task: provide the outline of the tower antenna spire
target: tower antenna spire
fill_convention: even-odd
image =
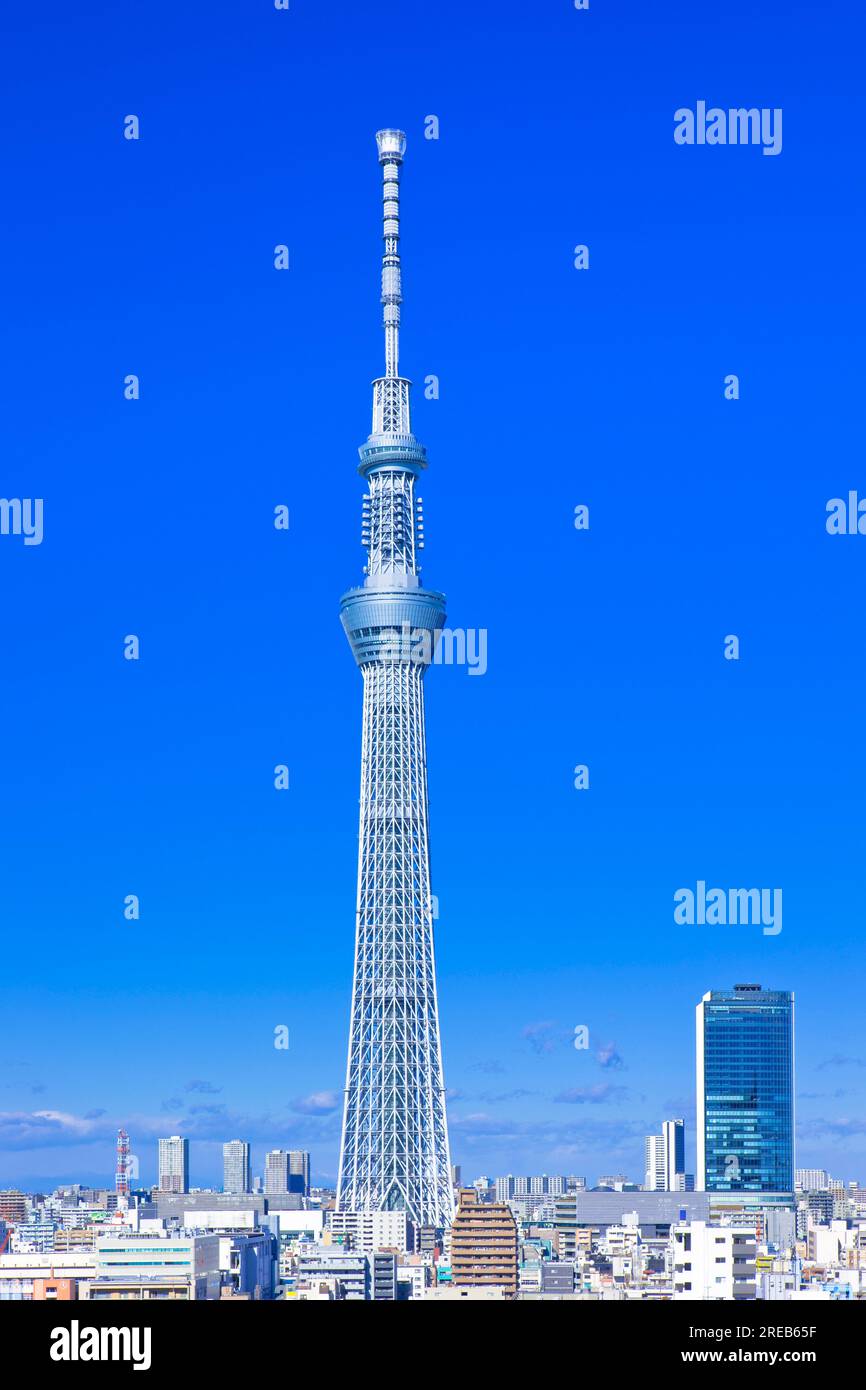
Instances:
[[[411,435],[409,404],[409,381],[399,376],[399,336],[402,295],[401,268],[399,249],[399,173],[406,147],[406,135],[399,130],[385,129],[377,132],[376,139],[383,180],[383,229],[384,247],[382,260],[381,293],[385,339],[385,375],[374,382],[373,418],[372,435],[397,435],[407,437]]]
[[[381,296],[385,342],[386,378],[395,379],[399,377],[399,342],[400,308],[402,301],[401,268],[399,250],[399,173],[406,147],[406,138],[402,131],[388,129],[377,132],[376,138],[380,164],[383,172],[383,227],[384,249],[382,261],[382,279]]]

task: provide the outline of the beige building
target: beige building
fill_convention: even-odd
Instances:
[[[451,1257],[452,1285],[457,1288],[500,1289],[507,1296],[515,1297],[518,1289],[518,1235],[516,1222],[508,1204],[480,1202],[478,1193],[473,1189],[461,1189],[459,1203],[451,1230]]]

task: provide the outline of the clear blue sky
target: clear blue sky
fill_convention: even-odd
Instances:
[[[309,1146],[318,1178],[335,1176],[352,965],[361,685],[338,620],[339,595],[361,576],[359,446],[369,430],[370,379],[380,371],[378,126],[405,128],[403,368],[417,381],[438,374],[441,399],[414,394],[416,431],[428,448],[426,581],[448,593],[451,624],[489,630],[489,673],[434,668],[427,681],[434,890],[442,904],[436,945],[453,1154],[466,1173],[643,1171],[642,1135],[684,1113],[693,1155],[694,1006],[704,991],[750,980],[797,992],[798,1162],[866,1180],[864,985],[864,537],[828,537],[826,500],[866,486],[863,452],[862,21],[851,4],[734,0],[723,6],[497,1],[395,5],[392,37],[378,42],[382,6],[314,0],[174,3],[47,2],[8,17],[2,108],[5,200],[2,495],[45,498],[44,544],[1,536],[3,757],[0,838],[3,940],[0,1184],[110,1179],[116,1126],[126,1124],[145,1179],[154,1179],[157,1135],[189,1134],[194,1183],[220,1181],[222,1140],[249,1137],[257,1168],[268,1146]],[[784,151],[676,146],[673,113],[698,101],[784,109]],[[784,931],[675,925],[673,892],[696,883],[783,888]],[[141,661],[122,660],[125,634],[141,636]],[[591,506],[589,533],[573,530],[575,504]],[[141,376],[141,400],[123,400],[125,374]],[[287,535],[270,524],[276,503],[292,511]],[[291,270],[273,270],[275,244],[289,244]],[[590,245],[590,271],[572,268],[575,244]],[[575,764],[590,765],[590,791],[572,788]],[[141,895],[140,922],[123,920],[128,893]],[[275,764],[290,766],[290,791],[273,790]],[[122,139],[125,115],[140,116],[141,140]],[[721,655],[727,633],[741,637],[738,664]],[[723,400],[726,374],[740,375],[741,399]],[[576,1024],[590,1027],[589,1052],[570,1045]],[[288,1053],[271,1045],[279,1023],[291,1030]],[[422,138],[427,115],[440,117],[440,140]]]

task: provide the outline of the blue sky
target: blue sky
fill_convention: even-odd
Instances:
[[[9,63],[0,101],[5,132],[3,496],[44,498],[44,543],[0,536],[3,623],[2,978],[0,1184],[110,1179],[116,1126],[126,1124],[145,1180],[154,1179],[157,1135],[189,1134],[194,1183],[219,1182],[223,1139],[250,1138],[257,1167],[270,1146],[310,1147],[317,1177],[335,1177],[352,965],[361,685],[338,620],[339,595],[360,577],[358,446],[369,431],[370,379],[380,371],[378,126],[405,129],[403,370],[441,378],[438,402],[414,390],[414,428],[428,448],[426,581],[448,593],[450,624],[488,630],[488,674],[436,667],[426,681],[440,1000],[453,1155],[468,1177],[483,1172],[643,1173],[642,1135],[683,1113],[694,1153],[694,1007],[704,991],[746,980],[797,992],[798,1163],[866,1181],[864,943],[863,537],[826,535],[826,501],[866,485],[862,456],[863,197],[859,17],[843,3],[616,4],[406,3],[385,43],[379,7],[354,3],[113,4],[48,2],[7,21]],[[675,145],[673,112],[698,102],[784,109],[783,152]],[[675,925],[673,893],[697,883],[783,888],[784,931]],[[141,636],[141,661],[122,659],[125,634]],[[290,766],[290,791],[273,790],[275,764]],[[140,375],[141,400],[123,400],[126,374]],[[275,244],[290,246],[291,270],[274,271]],[[140,141],[121,138],[128,113],[141,117]],[[270,523],[277,503],[291,508],[287,534]],[[727,633],[740,636],[741,660],[722,658]],[[590,270],[573,269],[575,244],[590,246]],[[141,896],[140,921],[123,919],[128,893]],[[590,790],[573,789],[577,763],[590,765]],[[578,503],[590,505],[590,531],[573,528]],[[590,1028],[589,1051],[571,1046],[576,1024]],[[740,400],[723,399],[727,374],[740,376]],[[290,1028],[289,1051],[273,1049],[275,1025]],[[423,139],[427,115],[440,117],[440,139]]]

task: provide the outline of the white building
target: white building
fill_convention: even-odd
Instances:
[[[795,1169],[795,1190],[800,1191],[820,1191],[824,1192],[829,1191],[831,1180],[826,1170],[811,1168],[813,1169]]]
[[[250,1146],[247,1141],[233,1140],[224,1144],[223,1149],[224,1178],[223,1187],[224,1192],[232,1194],[245,1194],[251,1192]]]
[[[713,1300],[740,1301],[756,1298],[756,1241],[754,1225],[715,1226],[701,1221],[672,1225],[670,1239],[674,1300]]]
[[[423,1298],[429,1281],[429,1266],[422,1264],[397,1264],[397,1284],[408,1284],[410,1288],[409,1298],[414,1299]]]
[[[684,1121],[680,1119],[663,1121],[661,1134],[647,1136],[645,1143],[645,1188],[649,1191],[671,1191],[689,1190],[685,1169],[684,1136]]]
[[[219,1298],[221,1281],[220,1262],[220,1238],[218,1234],[196,1235],[186,1232],[156,1234],[116,1234],[100,1237],[95,1244],[96,1270],[87,1296],[91,1299],[117,1297],[125,1292],[130,1297],[158,1297],[162,1295],[192,1299]]]
[[[409,1233],[405,1211],[375,1211],[343,1212],[333,1211],[328,1214],[328,1226],[333,1238],[344,1235],[350,1239],[352,1251],[368,1253],[378,1249],[394,1249],[407,1252]]]
[[[45,1253],[32,1252],[15,1254],[7,1253],[0,1254],[0,1302],[33,1300],[34,1280],[66,1279],[79,1280],[79,1294],[84,1281],[89,1281],[94,1277],[96,1268],[96,1257],[93,1251],[77,1251],[68,1253],[49,1252]]]
[[[286,1194],[289,1190],[290,1156],[287,1151],[275,1150],[267,1153],[265,1164],[265,1194]]]
[[[189,1145],[187,1137],[172,1136],[158,1140],[158,1187],[162,1192],[185,1193],[189,1192]]]

